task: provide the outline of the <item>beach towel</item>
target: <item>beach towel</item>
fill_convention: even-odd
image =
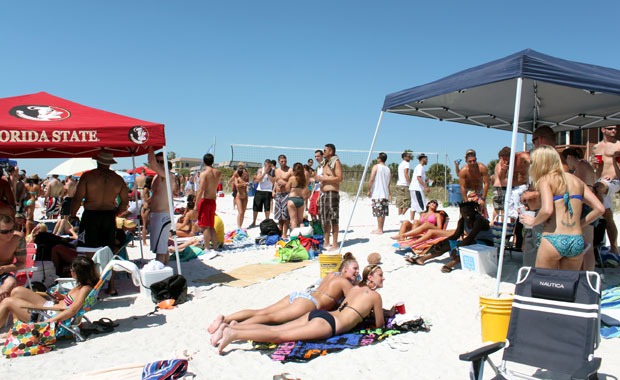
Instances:
[[[608,339],[618,337],[620,337],[620,286],[603,290],[601,298],[601,337]]]
[[[304,267],[313,261],[302,261],[300,262],[294,262],[275,264],[252,264],[237,268],[231,271],[217,274],[208,277],[204,279],[199,279],[193,280],[193,282],[202,283],[222,284],[228,286],[241,288],[273,278],[283,273]]]
[[[175,359],[173,360],[166,360],[149,363],[144,368],[142,374],[142,380],[169,380],[181,378],[187,371],[188,365],[188,361],[183,359]]]
[[[434,245],[444,240],[448,239],[448,237],[439,237],[437,238],[431,239],[414,244],[414,239],[410,239],[396,242],[393,246],[400,249],[410,250],[418,255],[422,255],[427,253],[432,247]]]
[[[382,329],[372,329],[364,327],[359,327],[351,332],[320,340],[287,342],[276,344],[252,342],[253,348],[258,350],[263,354],[268,355],[272,360],[282,362],[307,362],[321,356],[340,351],[378,343],[392,336],[406,332],[431,331],[422,318],[416,319],[399,326],[391,324],[392,319],[389,320],[386,328]],[[364,326],[364,322],[360,325]]]

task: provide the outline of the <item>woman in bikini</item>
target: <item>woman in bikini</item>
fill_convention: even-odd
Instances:
[[[376,290],[382,288],[384,279],[381,267],[375,264],[367,266],[364,270],[361,283],[350,290],[341,306],[337,310],[329,312],[324,310],[313,310],[288,323],[277,326],[271,326],[259,324],[246,325],[242,324],[222,324],[212,339],[219,343],[217,353],[222,354],[224,348],[232,342],[239,340],[251,340],[278,343],[301,340],[324,339],[350,331],[369,315],[374,314],[376,328],[382,328],[385,323],[385,315],[393,316],[395,312],[395,307],[388,311],[382,309],[382,298]]]
[[[591,190],[578,178],[571,174],[564,172],[560,157],[554,148],[547,146],[542,146],[531,152],[532,162],[529,173],[541,195],[541,208],[536,217],[525,215],[520,215],[520,222],[527,226],[533,226],[544,223],[543,232],[539,238],[540,242],[536,260],[536,267],[567,270],[580,270],[583,258],[583,252],[585,245],[582,233],[582,227],[591,223],[604,213],[604,207]],[[584,203],[593,209],[581,220],[581,214]]]
[[[339,301],[348,293],[359,273],[359,266],[355,257],[348,251],[344,256],[338,272],[329,273],[321,282],[319,286],[313,293],[309,294],[302,292],[293,292],[274,304],[263,309],[256,310],[246,309],[227,316],[219,315],[209,327],[207,331],[213,335],[222,325],[226,325],[234,321],[241,325],[248,324],[273,324],[284,323],[295,319],[313,310],[331,310],[339,305]],[[212,339],[212,343],[217,342]]]
[[[289,213],[291,221],[291,228],[294,229],[300,226],[303,220],[304,204],[304,193],[308,180],[306,173],[302,164],[298,162],[293,165],[293,174],[289,179],[285,187],[285,192],[290,192],[287,204],[288,213]]]
[[[183,216],[181,216],[175,226],[177,236],[182,237],[191,237],[196,236],[197,233],[200,233],[200,229],[197,225],[198,215],[197,217],[197,212],[195,209],[195,194],[191,194],[187,196],[187,206]]]
[[[53,316],[45,321],[50,322],[62,321],[72,317],[81,309],[87,296],[99,280],[96,272],[94,262],[90,259],[84,256],[80,256],[75,259],[71,265],[71,275],[79,284],[65,295],[56,292],[50,295],[56,300],[50,301],[27,288],[23,287],[17,287],[11,291],[11,295],[0,302],[0,326],[4,325],[10,312],[21,321],[28,322],[31,320],[31,314],[25,307],[29,306],[44,307],[56,307],[60,309]]]
[[[393,240],[403,240],[410,237],[418,236],[428,231],[428,230],[437,229],[441,230],[444,222],[442,214],[437,211],[438,205],[438,200],[432,200],[427,203],[427,208],[425,212],[421,214],[419,220],[415,220],[412,224],[410,221],[404,221],[401,225],[399,233],[391,237]]]
[[[237,174],[234,178],[234,182],[236,189],[236,195],[234,199],[235,204],[237,209],[237,224],[238,228],[242,228],[243,221],[247,206],[248,200],[247,187],[249,183],[249,175],[248,171],[244,168],[239,168],[236,173]]]

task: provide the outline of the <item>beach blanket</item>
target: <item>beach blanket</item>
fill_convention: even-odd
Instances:
[[[252,264],[237,268],[227,272],[215,274],[204,279],[199,279],[193,280],[193,282],[202,283],[222,284],[228,286],[241,288],[273,278],[283,273],[304,267],[314,261],[303,261],[301,262],[292,262],[276,264]]]
[[[414,239],[410,239],[399,241],[393,245],[396,248],[403,250],[412,250],[415,254],[420,255],[426,254],[432,247],[434,245],[442,241],[447,239],[449,237],[439,237],[437,238],[431,239],[414,244]]]
[[[282,362],[307,362],[318,357],[348,349],[352,349],[378,343],[392,336],[406,332],[431,331],[422,318],[418,318],[414,320],[398,326],[388,321],[388,327],[381,329],[371,329],[364,327],[360,327],[351,332],[320,340],[287,342],[276,344],[252,342],[253,348],[258,350],[263,354],[268,355],[272,360]],[[360,325],[364,326],[364,322]]]
[[[620,337],[620,286],[607,289],[602,291],[601,302],[601,336],[607,339],[618,337]]]

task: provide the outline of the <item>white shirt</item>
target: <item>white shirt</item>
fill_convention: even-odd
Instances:
[[[410,190],[424,191],[424,190],[423,186],[419,183],[418,177],[421,177],[423,182],[426,183],[425,170],[423,165],[422,164],[418,164],[415,168],[412,176],[411,183],[409,189]]]
[[[375,177],[373,183],[371,194],[371,199],[389,199],[389,185],[390,181],[391,173],[390,169],[385,165],[377,164],[377,169]]]
[[[323,167],[319,165],[316,170],[316,175],[321,176],[322,176],[323,172]],[[320,182],[316,181],[316,183],[313,191],[315,192],[320,191]]]
[[[398,180],[396,185],[399,186],[409,186],[409,184],[406,179],[405,174],[410,168],[410,163],[404,160],[399,164],[398,169]]]
[[[263,174],[262,179],[258,182],[257,191],[267,191],[271,192],[273,188],[273,184],[270,180],[268,175],[267,174]],[[261,173],[265,173],[265,167],[261,168]]]

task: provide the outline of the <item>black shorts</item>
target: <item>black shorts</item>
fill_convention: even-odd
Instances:
[[[258,212],[263,212],[261,211],[269,212],[272,198],[272,191],[256,191],[253,202],[253,211]]]
[[[73,197],[65,197],[62,203],[60,213],[61,216],[69,216],[70,214],[70,208]]]
[[[116,225],[116,212],[113,210],[84,210],[79,228],[79,233],[78,246],[89,247],[94,247],[92,248],[107,246],[113,249],[114,245]]]

